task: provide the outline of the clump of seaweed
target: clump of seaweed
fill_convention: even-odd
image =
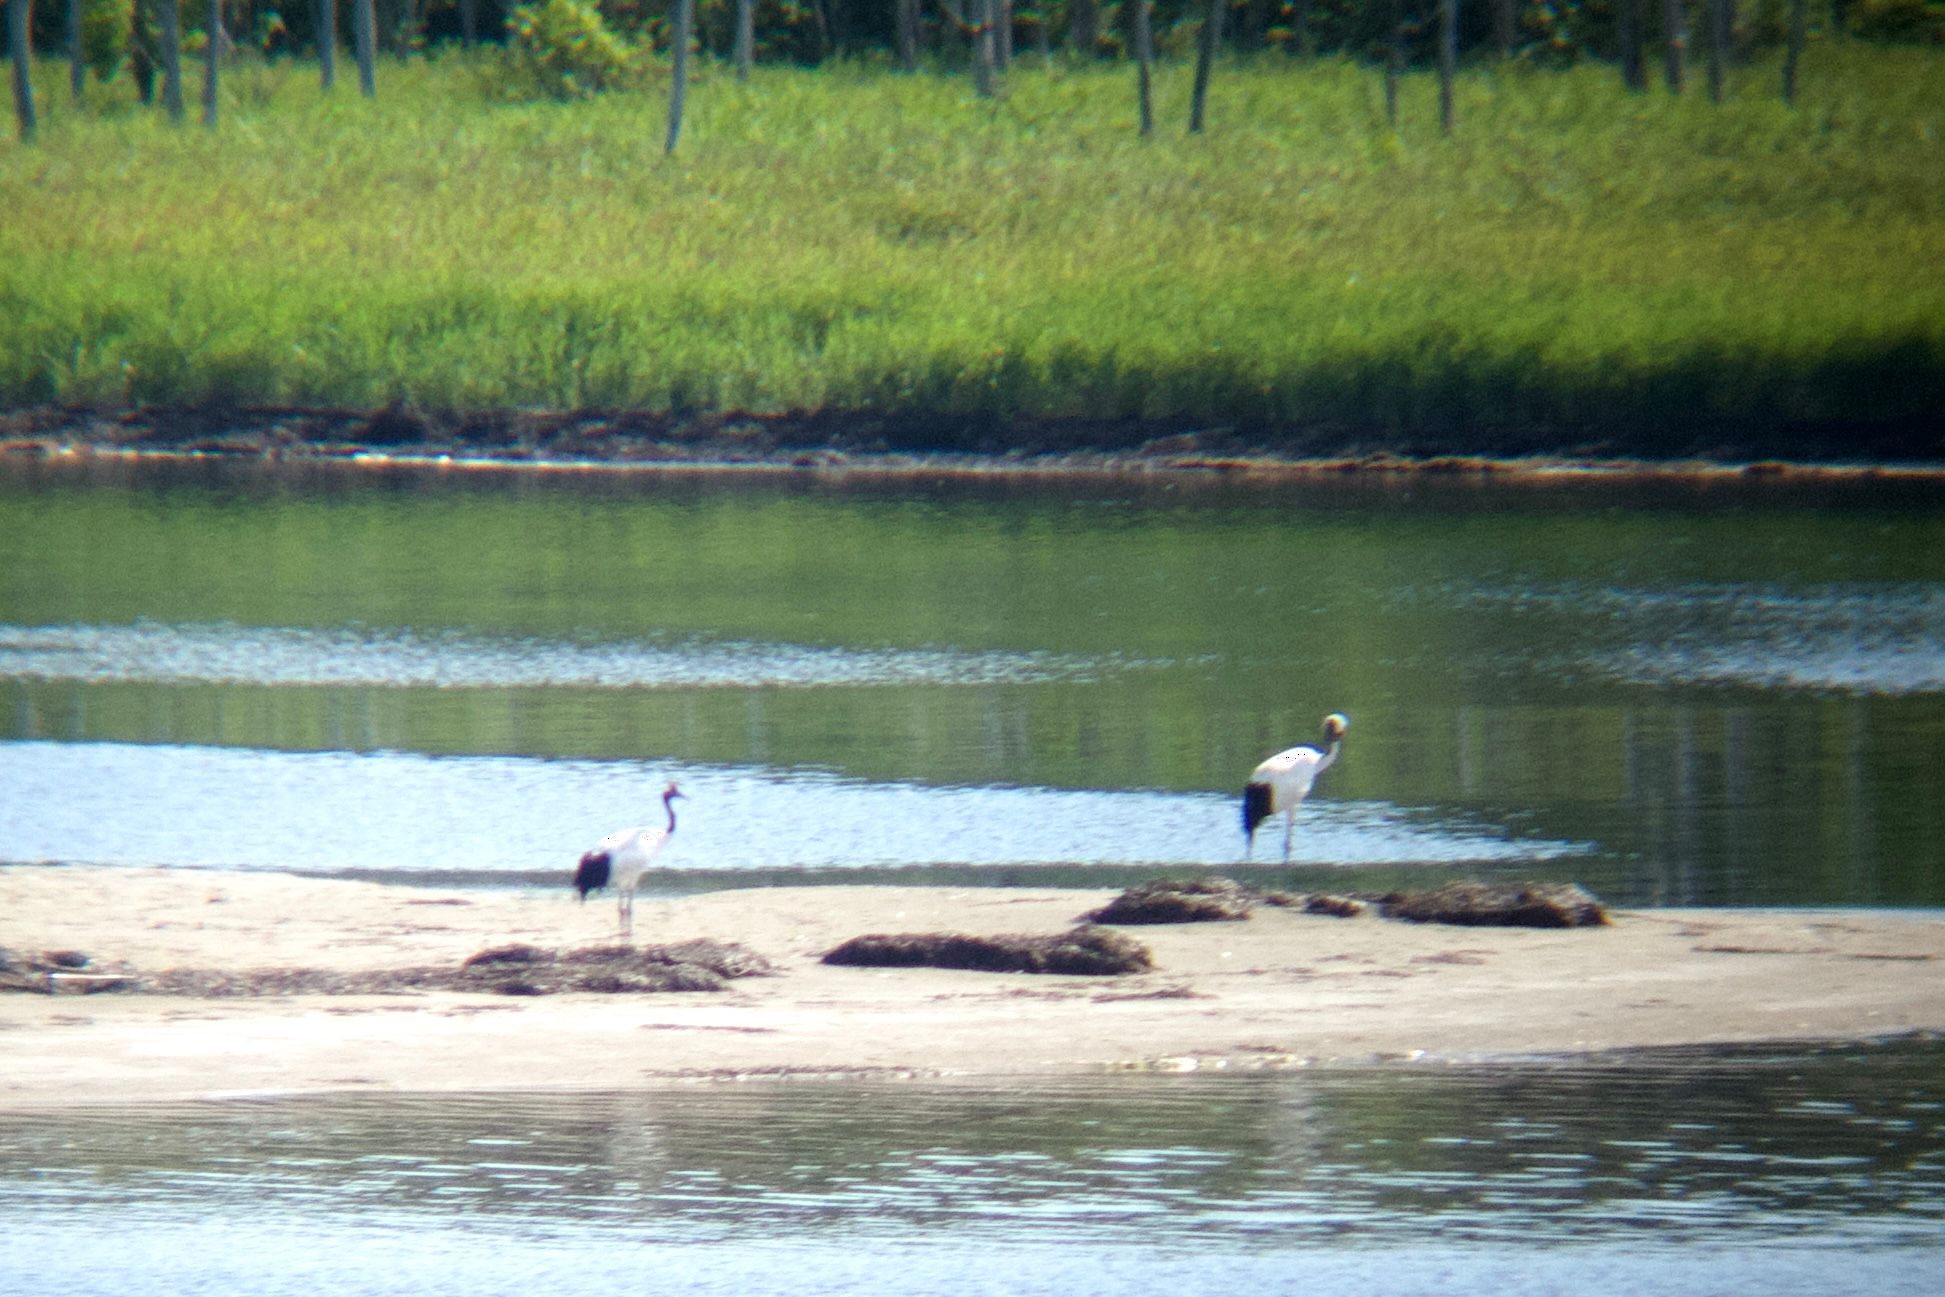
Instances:
[[[1182,880],[1160,879],[1129,887],[1107,905],[1084,916],[1093,923],[1121,925],[1170,924],[1217,921],[1239,921],[1247,919],[1258,894],[1229,878],[1217,878]]]
[[[1610,925],[1611,921],[1602,903],[1579,884],[1530,882],[1503,885],[1462,880],[1425,892],[1392,894],[1381,900],[1381,912],[1387,917],[1409,921],[1474,926],[1520,926],[1542,928],[1561,928]]]
[[[1329,893],[1293,893],[1257,889],[1220,877],[1194,880],[1154,880],[1128,888],[1107,905],[1084,916],[1095,923],[1126,925],[1245,920],[1255,906],[1265,905],[1312,915],[1346,918],[1358,917],[1375,904],[1383,916],[1412,922],[1552,928],[1608,925],[1610,921],[1600,901],[1579,884],[1538,882],[1508,883],[1458,881],[1425,891],[1392,893],[1384,896]]]
[[[1306,914],[1331,917],[1347,918],[1356,917],[1366,912],[1370,903],[1356,897],[1322,893],[1314,893],[1292,898],[1289,903]]]
[[[665,945],[590,947],[562,952],[521,943],[480,950],[457,965],[427,965],[354,971],[319,968],[171,968],[144,975],[119,964],[112,974],[83,974],[91,961],[56,963],[52,955],[30,960],[0,951],[0,989],[48,993],[71,990],[135,992],[197,998],[257,998],[306,995],[381,995],[444,991],[475,992],[522,996],[570,993],[608,994],[723,991],[733,979],[776,974],[776,969],[766,958],[736,943],[699,939]]]
[[[1047,974],[1116,975],[1151,971],[1155,964],[1148,948],[1124,935],[1088,924],[1059,933],[982,936],[954,933],[869,934],[850,939],[822,956],[825,964],[876,967],[932,967],[961,970]]]

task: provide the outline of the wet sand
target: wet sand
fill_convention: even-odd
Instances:
[[[1829,429],[1794,437],[1765,426],[1758,437],[1701,435],[1689,445],[1643,449],[1619,442],[1562,441],[1556,428],[1475,441],[1418,438],[1405,448],[1390,428],[1207,428],[1123,418],[1017,418],[834,411],[812,414],[484,411],[462,418],[396,409],[158,408],[112,412],[40,407],[0,412],[0,463],[83,462],[106,466],[154,461],[206,461],[548,474],[613,472],[778,474],[873,478],[1167,479],[1170,483],[1413,478],[1547,485],[1570,481],[1766,482],[1786,485],[1915,482],[1929,488],[1945,477],[1936,430],[1928,424],[1874,438],[1863,428]]]
[[[1116,1069],[1247,1069],[1412,1060],[1489,1060],[1663,1045],[1870,1037],[1945,1029],[1945,917],[1933,912],[1654,910],[1615,912],[1612,927],[1544,930],[1413,925],[1368,914],[1346,920],[1264,908],[1244,922],[1120,928],[1153,949],[1154,973],[1090,977],[824,966],[819,956],[847,938],[869,932],[1055,933],[1113,891],[828,886],[737,890],[638,903],[634,941],[644,944],[702,937],[740,943],[773,961],[779,975],[733,981],[727,991],[521,997],[469,992],[197,998],[118,992],[0,993],[0,1108],[22,1109],[306,1091],[618,1088],[676,1081],[831,1075],[884,1077],[1071,1074]],[[175,968],[366,970],[443,963],[511,942],[566,949],[615,941],[615,904],[559,892],[429,889],[280,876],[72,867],[0,869],[0,946],[19,957],[73,949],[140,975]]]

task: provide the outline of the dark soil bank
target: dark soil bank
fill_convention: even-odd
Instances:
[[[1348,470],[1402,468],[1481,472],[1514,459],[1557,463],[1891,465],[1945,469],[1945,411],[1934,417],[1762,427],[1718,420],[1632,433],[1545,429],[1408,433],[1350,426],[1206,426],[1133,420],[1008,420],[989,417],[830,412],[784,415],[505,411],[461,416],[398,408],[376,411],[239,408],[153,409],[117,413],[47,408],[0,414],[0,452],[43,454],[76,450],[301,458],[344,458],[363,454],[508,462],[771,465],[805,468],[886,465],[969,459],[1002,467],[1046,464],[1101,469],[1237,469],[1287,464]]]

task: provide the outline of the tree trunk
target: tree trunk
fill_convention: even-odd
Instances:
[[[1070,47],[1086,59],[1095,58],[1099,37],[1099,15],[1098,0],[1071,0],[1068,12],[1069,16],[1068,37]]]
[[[205,58],[205,76],[202,101],[203,124],[212,130],[218,125],[219,57],[222,40],[222,0],[209,0]],[[164,0],[166,4],[174,0]]]
[[[829,60],[834,48],[832,30],[825,0],[811,0],[811,11],[817,38],[815,64],[821,67]]]
[[[1709,92],[1711,101],[1718,104],[1723,100],[1726,78],[1726,59],[1728,39],[1728,14],[1725,0],[1706,0]]]
[[[1643,20],[1642,0],[1619,0],[1617,18],[1617,37],[1624,85],[1631,91],[1645,91],[1647,81],[1643,51]]]
[[[1226,13],[1226,0],[1208,0],[1208,7],[1200,42],[1192,92],[1191,116],[1189,130],[1192,134],[1200,134],[1204,129],[1206,118],[1206,100],[1214,62],[1222,36],[1223,19]]]
[[[337,0],[316,0],[316,8],[318,28],[317,40],[321,74],[321,89],[327,93],[333,88],[335,77],[335,52],[337,36]]]
[[[1455,127],[1455,107],[1454,98],[1458,43],[1458,0],[1439,0],[1440,43],[1439,48],[1440,108],[1441,130],[1449,135]]]
[[[676,0],[671,41],[673,63],[670,107],[664,155],[672,155],[676,149],[680,135],[686,98],[690,37],[693,18],[694,0]]]
[[[85,98],[85,76],[86,68],[82,35],[82,0],[67,0],[66,11],[66,38],[69,58],[71,97],[78,103]]]
[[[1292,35],[1292,52],[1307,59],[1316,54],[1316,41],[1308,21],[1313,0],[1290,0],[1290,28]]]
[[[1664,52],[1664,72],[1667,89],[1677,95],[1683,90],[1685,78],[1685,54],[1688,38],[1683,0],[1663,0]]]
[[[995,71],[994,18],[997,8],[997,0],[975,0],[973,11],[973,70],[976,95],[982,98],[994,97],[995,92]]]
[[[478,42],[477,19],[477,0],[458,0],[458,6],[461,29],[462,48],[469,50]]]
[[[31,80],[31,0],[8,0],[6,19],[8,51],[12,67],[13,95],[19,136],[22,141],[32,141],[38,129]]]
[[[1269,21],[1270,0],[1246,0],[1238,42],[1240,48],[1253,52],[1264,48]]]
[[[747,81],[754,60],[754,28],[755,0],[737,0],[734,53],[735,73],[737,81]],[[913,54],[906,43],[910,35],[908,28],[908,15],[913,9],[915,0],[899,0],[899,41],[901,64],[911,71]]]
[[[159,35],[163,64],[163,105],[171,120],[178,123],[184,115],[180,52],[181,40],[179,14],[175,0],[159,0],[157,7],[160,31]]]
[[[1796,99],[1799,62],[1807,39],[1807,0],[1791,0],[1788,46],[1784,63],[1782,92],[1785,103],[1793,105]]]
[[[1013,59],[1013,0],[995,0],[994,11],[995,62],[998,69],[1003,72],[1010,70]]]
[[[147,10],[141,0],[131,6],[128,46],[131,74],[135,82],[139,102],[145,106],[153,104],[155,69],[152,51],[154,45],[149,28]]]
[[[1492,0],[1492,22],[1495,45],[1501,59],[1510,59],[1515,51],[1518,39],[1517,18],[1515,0]],[[1679,4],[1680,0],[1670,1]]]
[[[897,56],[901,70],[910,73],[917,71],[921,29],[919,0],[897,0]],[[753,11],[753,0],[739,0],[739,4],[748,3]]]
[[[359,72],[360,92],[367,97],[375,97],[376,20],[373,0],[353,0],[353,9],[355,52]]]
[[[1403,0],[1392,0],[1392,32],[1385,74],[1385,101],[1388,126],[1395,130],[1398,123],[1398,104],[1401,78],[1405,64],[1405,16]]]
[[[1152,133],[1154,124],[1152,86],[1153,43],[1152,32],[1152,0],[1132,0],[1132,16],[1137,67],[1138,102],[1140,123],[1139,132],[1144,138]]]

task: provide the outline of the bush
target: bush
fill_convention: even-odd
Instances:
[[[1848,26],[1852,33],[1862,38],[1891,43],[1945,43],[1945,4],[1935,0],[1854,0],[1845,10]]]
[[[134,0],[82,0],[81,21],[83,59],[99,81],[107,81],[120,69],[126,57],[128,36],[133,16]]]
[[[595,4],[582,0],[540,0],[516,8],[509,17],[509,37],[506,58],[515,91],[564,100],[582,98],[632,84],[639,74],[639,52],[607,26]]]

